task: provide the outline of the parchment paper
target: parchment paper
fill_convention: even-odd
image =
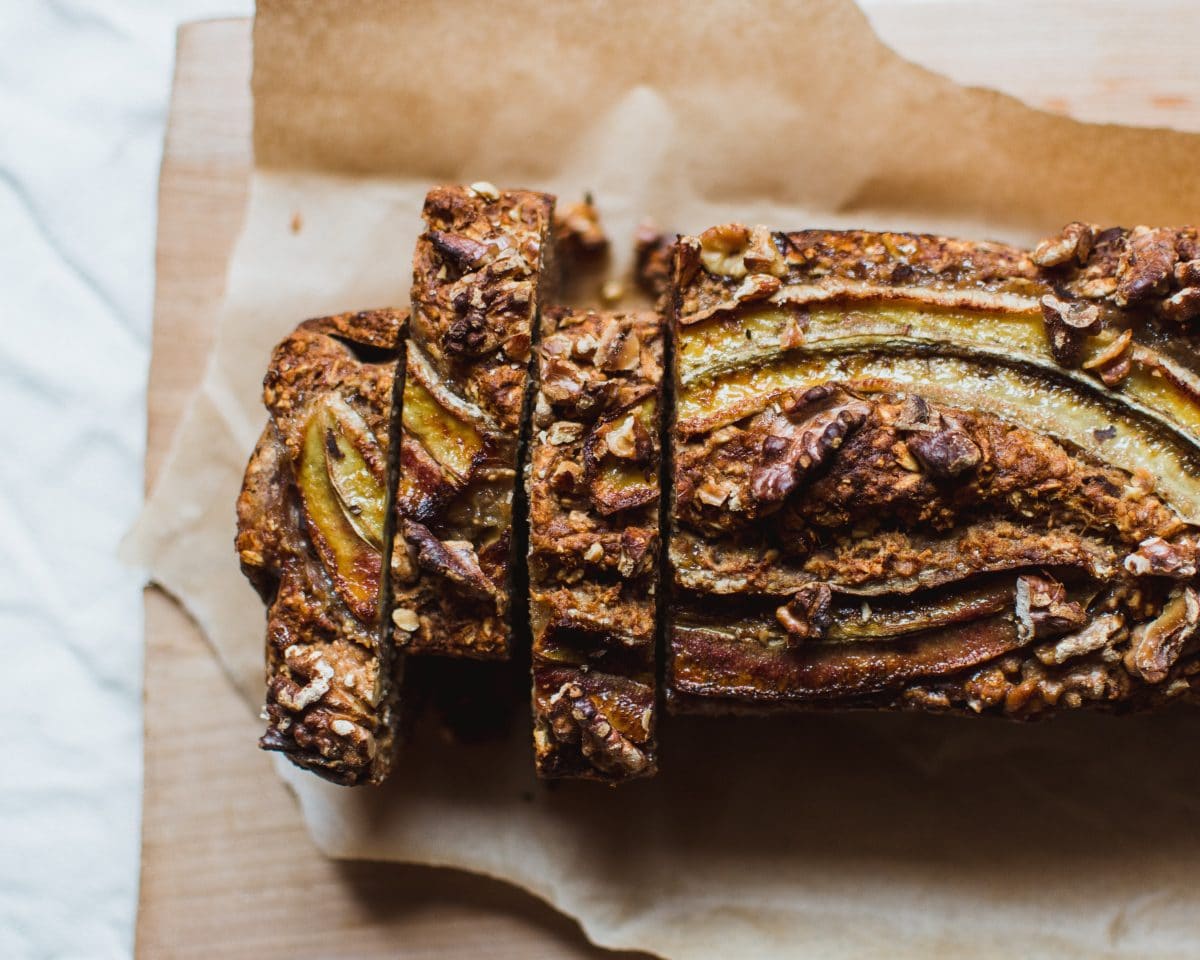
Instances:
[[[784,227],[848,225],[940,230],[1027,243],[1075,218],[1127,225],[1200,221],[1200,136],[1085,125],[1045,115],[996,94],[964,89],[902,61],[877,41],[851,3],[535,2],[390,3],[379,0],[263,1],[255,28],[256,169],[244,232],[234,253],[218,342],[207,376],[132,540],[142,559],[198,620],[253,711],[261,701],[263,612],[233,556],[234,504],[245,460],[264,421],[258,390],[271,345],[303,317],[405,301],[420,201],[430,183],[481,180],[553,190],[566,200],[592,190],[618,245],[614,273],[629,263],[625,240],[643,214],[687,232],[732,218]],[[784,721],[663,720],[661,776],[616,790],[586,784],[535,783],[525,722],[502,745],[450,746],[420,731],[385,789],[343,790],[279,765],[299,796],[315,840],[328,855],[450,865],[515,882],[577,918],[594,942],[679,957],[1186,957],[1200,954],[1200,766],[1196,763],[1200,717],[1185,713],[1140,718],[1077,716],[1031,727],[902,715],[817,715]]]

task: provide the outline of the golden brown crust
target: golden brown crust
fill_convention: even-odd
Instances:
[[[927,236],[849,231],[778,233],[728,224],[677,244],[674,280],[677,406],[671,551],[677,619],[670,629],[669,696],[676,709],[716,711],[827,704],[1000,712],[1023,718],[1061,705],[1147,706],[1192,693],[1200,636],[1193,475],[1169,466],[1192,463],[1200,443],[1193,332],[1179,325],[1195,279],[1196,230],[1100,230],[1075,223],[1034,251]],[[938,374],[937,356],[962,373]]]
[[[540,379],[533,417],[527,483],[530,518],[530,615],[533,643],[535,761],[541,777],[576,777],[613,781],[649,776],[657,769],[654,730],[655,615],[658,543],[659,398],[662,372],[662,324],[658,314],[578,312],[557,308],[546,313],[538,355]]]
[[[395,352],[407,315],[402,311],[380,310],[306,321],[276,347],[264,384],[264,400],[271,417],[248,464],[238,505],[237,549],[242,568],[267,604],[267,686],[265,714],[269,726],[259,745],[282,752],[293,762],[341,784],[379,783],[387,774],[392,754],[394,719],[390,645],[383,642],[380,618],[382,536]]]
[[[406,360],[396,532],[392,569],[395,602],[394,641],[409,652],[501,659],[509,655],[513,498],[534,325],[552,273],[550,239],[553,198],[528,191],[500,191],[482,182],[471,187],[438,187],[428,193],[424,211],[426,226],[414,252],[413,318]]]

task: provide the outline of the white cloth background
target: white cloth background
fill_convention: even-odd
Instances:
[[[138,878],[141,772],[141,575],[118,565],[113,554],[141,502],[157,180],[178,21],[251,12],[251,0],[0,0],[0,441],[0,682],[0,957],[107,959],[131,955]]]

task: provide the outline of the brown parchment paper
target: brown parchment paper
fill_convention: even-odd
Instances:
[[[789,228],[824,225],[927,229],[1027,243],[1074,218],[1127,225],[1200,221],[1200,136],[1083,125],[1037,112],[996,94],[962,88],[903,61],[878,42],[848,0],[815,2],[429,2],[263,0],[255,27],[255,174],[209,370],[130,543],[156,579],[185,603],[254,711],[261,699],[263,613],[232,552],[235,500],[244,463],[264,420],[258,392],[270,349],[299,319],[353,308],[405,303],[420,202],[431,182],[483,180],[553,190],[566,200],[593,191],[618,246],[613,272],[628,265],[627,238],[642,215],[687,232],[731,218]],[[675,957],[1192,957],[1200,955],[1200,718],[1183,712],[1151,717],[1074,716],[1031,727],[902,715],[816,715],[783,721],[663,719],[661,776],[621,788],[534,782],[527,723],[516,723],[504,743],[453,747],[420,730],[384,789],[337,789],[285,766],[317,844],[329,855],[457,866],[519,884],[578,919],[594,942]]]

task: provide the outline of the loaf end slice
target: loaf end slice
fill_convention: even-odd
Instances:
[[[383,571],[395,352],[407,317],[404,311],[378,310],[306,321],[275,348],[262,393],[270,418],[249,461],[237,506],[238,528],[236,546],[243,570],[267,604],[265,719],[269,725],[259,744],[334,782],[347,785],[379,783],[387,776],[392,758],[396,710],[392,674],[393,654],[383,623]]]

